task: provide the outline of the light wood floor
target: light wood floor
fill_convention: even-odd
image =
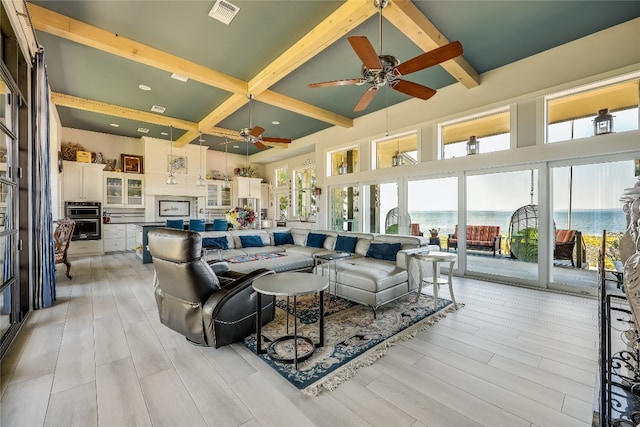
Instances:
[[[313,398],[303,395],[243,346],[237,344],[219,349],[195,347],[159,323],[151,286],[153,266],[140,264],[131,253],[81,259],[73,261],[73,281],[66,280],[60,267],[58,273],[58,302],[51,308],[33,312],[2,362],[0,426],[122,426],[126,425],[183,426],[331,426],[354,425],[398,426],[590,426],[596,367],[597,305],[595,300],[459,278],[453,279],[457,299],[467,305],[412,339],[396,345],[372,366],[360,369],[357,374],[334,391]],[[440,287],[446,298],[447,288]]]

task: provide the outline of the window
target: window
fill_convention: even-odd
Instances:
[[[621,132],[638,129],[639,106],[639,85],[640,79],[637,74],[632,77],[614,79],[548,96],[546,102],[547,143],[551,143],[589,137],[595,135],[594,120],[600,110],[607,109],[609,114],[613,115],[613,132]]]
[[[359,167],[359,152],[357,147],[350,147],[342,150],[331,152],[329,154],[328,164],[330,168],[328,172],[328,176],[343,175],[349,173],[357,172]]]
[[[475,137],[478,142],[478,150],[475,154],[492,152],[506,150],[510,149],[510,111],[504,108],[497,111],[487,112],[469,117],[446,124],[440,125],[441,145],[441,158],[445,159],[457,157],[462,157],[467,155],[467,143],[471,137]]]
[[[285,167],[283,168],[279,168],[275,170],[275,179],[276,187],[283,187],[289,185],[289,178],[288,169],[289,168]]]
[[[308,168],[299,169],[294,171],[294,187],[292,192],[294,201],[294,210],[293,215],[297,217],[315,217],[317,212],[316,179],[316,171],[315,167],[306,167]]]
[[[418,147],[418,136],[416,130],[408,133],[387,137],[373,141],[373,154],[374,164],[372,165],[374,169],[380,169],[405,165],[406,164],[417,164],[418,160],[417,145]]]

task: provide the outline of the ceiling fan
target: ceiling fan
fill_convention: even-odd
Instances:
[[[249,127],[240,129],[239,134],[242,140],[245,142],[254,144],[258,149],[263,150],[269,148],[264,142],[269,143],[273,143],[274,145],[281,144],[291,144],[291,139],[261,136],[265,131],[265,129],[259,126],[252,126],[252,108],[251,103],[254,95],[248,94],[249,102],[249,106],[250,114]]]
[[[461,43],[456,41],[417,56],[402,63],[395,57],[391,55],[378,55],[366,36],[352,36],[347,38],[355,52],[363,63],[361,71],[362,77],[358,78],[329,81],[307,84],[311,88],[350,85],[359,85],[370,84],[355,106],[354,111],[364,110],[372,100],[380,87],[387,85],[393,89],[413,97],[427,100],[435,94],[436,90],[410,81],[401,79],[402,76],[422,70],[462,55],[463,51]],[[386,5],[388,0],[373,0],[379,12],[380,51],[382,51],[382,10]]]

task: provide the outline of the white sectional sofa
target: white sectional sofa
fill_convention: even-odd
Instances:
[[[228,260],[230,270],[246,273],[259,268],[267,268],[276,272],[293,271],[306,271],[330,277],[330,292],[346,299],[370,306],[375,310],[381,305],[416,289],[419,281],[417,264],[410,255],[418,250],[438,250],[437,246],[427,246],[428,240],[422,237],[414,236],[382,235],[370,233],[341,232],[326,230],[313,230],[298,228],[274,228],[249,230],[201,232],[204,247],[209,247],[206,254],[207,261]],[[316,264],[316,256],[337,252],[352,252],[351,257],[337,261]],[[218,245],[226,243],[225,249],[217,249]],[[430,274],[430,266],[425,265],[426,274]]]

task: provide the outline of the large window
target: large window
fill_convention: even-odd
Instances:
[[[431,244],[437,244],[446,249],[447,236],[454,233],[458,215],[458,177],[449,177],[408,181],[408,210],[410,218],[412,234],[422,233],[426,238],[431,236],[430,230],[435,231]]]
[[[304,218],[315,217],[317,213],[316,177],[316,167],[308,167],[305,168],[294,170],[293,192],[294,204],[294,210],[293,214],[295,217]]]
[[[594,121],[600,110],[606,109],[608,114],[612,114],[613,126],[613,132],[621,132],[639,129],[639,84],[640,80],[637,75],[627,76],[626,80],[620,78],[551,95],[546,98],[547,142],[550,143],[594,136],[595,132]]]
[[[418,139],[417,132],[412,132],[396,135],[373,141],[373,169],[378,169],[401,166],[408,164],[417,164],[418,160],[417,145],[418,147]]]
[[[287,166],[282,168],[279,168],[275,170],[275,187],[285,187],[289,185],[289,175]]]
[[[477,150],[471,154],[487,153],[497,151],[508,150],[511,144],[510,125],[510,111],[507,109],[501,109],[496,111],[488,112],[460,119],[453,122],[442,124],[440,127],[441,143],[441,158],[445,159],[457,157],[462,157],[468,155],[467,148],[469,140],[474,136],[478,144]]]
[[[358,187],[345,186],[347,187],[333,187],[330,192],[331,198],[330,202],[331,210],[331,230],[342,231],[359,231],[359,191]]]

